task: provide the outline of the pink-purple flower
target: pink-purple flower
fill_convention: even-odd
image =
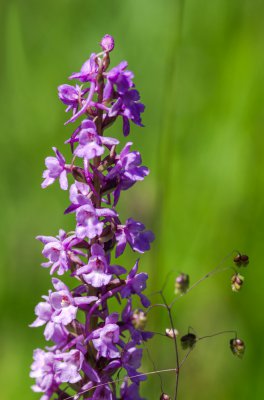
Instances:
[[[31,367],[31,371],[30,376],[36,379],[36,384],[31,388],[36,392],[42,392],[46,394],[48,400],[57,389],[61,383],[75,383],[83,379],[79,372],[81,368],[84,358],[81,352],[77,350],[72,350],[68,353],[64,353],[57,351],[55,353],[50,351],[46,352],[40,349],[36,349],[34,352],[34,361]]]
[[[105,74],[107,79],[107,80],[104,91],[104,98],[107,99],[113,96],[113,91],[114,89],[118,92],[117,93],[121,95],[125,94],[128,90],[134,86],[133,81],[134,75],[131,71],[127,70],[126,69],[128,65],[127,61],[122,61],[119,65],[113,68],[107,73]]]
[[[91,247],[91,256],[89,259],[88,264],[78,269],[77,275],[82,275],[83,280],[94,287],[98,288],[108,284],[112,277],[112,275],[109,270],[109,267],[105,253],[102,247],[98,244],[93,244]]]
[[[74,115],[76,113],[78,109],[84,98],[83,97],[87,91],[83,90],[82,90],[81,86],[77,85],[75,87],[71,85],[65,84],[64,85],[60,85],[58,88],[58,95],[60,99],[67,107],[66,112],[72,110]]]
[[[91,304],[97,300],[97,296],[79,296],[73,297],[68,287],[60,280],[56,278],[52,278],[53,285],[56,290],[55,292],[49,291],[48,296],[42,296],[45,301],[38,304],[35,309],[36,319],[30,326],[33,327],[37,327],[47,324],[44,333],[46,340],[52,340],[54,335],[59,336],[60,343],[64,343],[64,339],[69,333],[63,328],[70,324],[76,317],[78,307]]]
[[[42,183],[42,188],[45,188],[55,182],[55,180],[59,178],[59,181],[61,189],[66,190],[67,190],[68,186],[67,173],[69,172],[65,164],[65,159],[61,153],[54,147],[53,146],[53,150],[55,153],[56,157],[47,157],[45,160],[45,164],[47,168],[43,173],[43,176],[44,180]]]
[[[119,141],[115,139],[106,137],[102,137],[98,135],[96,130],[96,126],[94,122],[90,120],[84,120],[81,125],[80,133],[79,131],[78,136],[78,141],[79,143],[74,152],[77,157],[84,158],[88,160],[101,156],[104,152],[104,148],[103,145],[113,146],[119,144]]]
[[[73,73],[69,78],[70,79],[76,79],[80,81],[81,82],[96,81],[96,79],[98,71],[98,64],[96,60],[96,58],[97,58],[95,53],[92,53],[90,57],[82,66],[80,72]]]
[[[74,245],[76,245],[81,241],[74,235],[67,236],[65,230],[60,230],[58,237],[46,236],[37,236],[37,239],[41,241],[45,245],[42,254],[50,261],[40,264],[44,267],[47,268],[51,267],[50,272],[52,274],[56,271],[58,275],[62,275],[70,269],[71,263],[73,260],[76,262],[77,257],[83,254],[80,250],[74,249]]]
[[[150,244],[154,239],[154,234],[150,231],[145,231],[145,225],[139,222],[129,218],[124,225],[117,225],[116,236],[117,243],[116,250],[116,257],[120,256],[124,252],[127,242],[133,250],[142,253],[150,249]]]
[[[91,201],[89,201],[84,205],[79,207],[76,212],[76,218],[77,222],[76,233],[77,237],[82,239],[86,238],[92,239],[101,234],[103,230],[104,222],[99,220],[100,217],[112,218],[118,215],[115,211],[108,208],[104,208],[98,209],[94,207]]]
[[[139,260],[137,260],[134,266],[131,271],[130,271],[126,280],[126,285],[121,289],[120,293],[123,298],[127,298],[134,294],[136,294],[139,296],[143,306],[145,307],[149,307],[150,303],[146,296],[142,294],[142,291],[144,291],[146,287],[146,282],[149,276],[145,273],[141,273],[137,274],[138,268]]]
[[[141,165],[142,161],[141,156],[139,152],[135,151],[129,152],[133,142],[128,142],[120,153],[120,155],[117,155],[115,159],[115,166],[110,170],[106,176],[105,181],[105,185],[109,187],[109,183],[114,182],[114,205],[116,205],[118,201],[120,196],[121,190],[127,190],[133,186],[137,181],[142,181],[149,173],[149,169],[146,167]]]
[[[104,327],[96,330],[89,335],[89,340],[92,340],[94,346],[98,352],[96,357],[103,357],[111,359],[118,358],[120,357],[120,353],[116,345],[119,341],[120,330],[118,325],[116,323],[118,320],[118,313],[113,313],[106,318]]]

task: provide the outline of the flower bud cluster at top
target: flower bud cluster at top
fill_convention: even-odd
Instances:
[[[138,323],[139,316],[144,322],[144,310],[133,310],[132,298],[139,298],[144,308],[151,304],[143,292],[146,287],[147,273],[138,273],[138,260],[129,272],[122,266],[111,263],[111,252],[115,251],[116,259],[122,254],[128,244],[135,252],[142,253],[150,249],[150,244],[154,239],[153,232],[145,230],[144,224],[131,218],[122,223],[116,210],[121,191],[129,189],[138,181],[142,181],[149,172],[148,168],[142,165],[140,152],[131,150],[132,143],[128,142],[121,151],[117,152],[118,139],[105,136],[105,131],[121,116],[123,123],[123,135],[129,135],[131,121],[142,127],[141,117],[144,107],[133,82],[134,74],[128,70],[125,60],[111,70],[109,53],[114,49],[114,39],[109,35],[105,35],[101,42],[102,52],[91,55],[78,72],[72,74],[69,79],[81,82],[74,86],[66,84],[59,86],[59,98],[67,106],[66,111],[71,114],[66,124],[79,121],[78,127],[65,143],[71,145],[72,159],[69,164],[57,148],[53,148],[56,157],[46,157],[42,188],[46,187],[58,180],[62,190],[69,190],[70,204],[65,213],[74,213],[76,217],[76,229],[68,233],[60,229],[58,236],[37,236],[44,246],[42,254],[47,260],[42,266],[50,269],[50,273],[59,275],[70,274],[76,285],[71,289],[57,277],[52,278],[53,288],[35,308],[36,319],[30,326],[35,327],[44,326],[45,339],[54,343],[45,350],[36,349],[30,375],[37,380],[32,390],[42,393],[41,400],[48,400],[55,394],[57,398],[66,399],[74,393],[74,398],[82,398],[97,400],[131,399],[140,400],[139,389],[140,381],[146,379],[142,375],[123,382],[119,388],[109,383],[122,368],[127,376],[138,375],[142,356],[141,344],[153,335],[149,332],[143,331],[145,323]],[[115,299],[122,307],[120,313],[109,311],[109,299]],[[69,188],[68,178],[71,174],[73,182]]]

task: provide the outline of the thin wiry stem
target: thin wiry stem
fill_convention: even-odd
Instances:
[[[221,268],[221,267],[226,260],[232,255],[234,251],[232,251],[225,257],[222,260],[215,268],[206,274],[197,281],[184,292],[179,295],[180,296],[175,297],[173,301],[171,302],[170,307],[172,307],[180,298],[188,293],[205,280],[210,277],[218,273],[223,272],[227,270],[234,268],[230,266],[223,268]]]
[[[175,370],[176,374],[175,389],[174,396],[174,400],[177,400],[178,389],[179,377],[179,354],[178,350],[177,339],[175,334],[173,334],[174,347],[175,351],[176,363],[176,368]],[[171,311],[171,307],[169,306],[163,293],[161,292],[160,294],[162,298],[167,309],[171,326],[173,333],[175,332],[174,324]]]
[[[147,354],[149,359],[153,366],[154,370],[155,372],[156,370],[158,377],[159,375],[160,382],[160,386],[162,394],[164,391],[162,377],[158,370],[157,369],[154,361],[150,354],[149,350],[146,344],[143,341],[143,346]]]
[[[185,362],[189,356],[191,352],[192,352],[194,348],[193,347],[189,349],[189,350],[182,360],[179,366],[180,369]]]
[[[144,373],[138,374],[131,376],[126,376],[128,377],[118,379],[95,385],[90,388],[80,392],[77,394],[66,398],[63,400],[68,400],[75,399],[77,400],[80,396],[85,394],[92,390],[97,389],[95,388],[101,387],[106,385],[110,385],[116,383],[124,381],[124,379],[129,379],[129,380],[147,375],[153,375],[159,373],[174,372],[177,370],[174,368],[169,368],[171,369],[167,369],[156,371],[152,371]]]
[[[236,338],[237,336],[237,332],[234,330],[223,330],[225,331],[221,331],[210,335],[206,335],[198,338],[197,341],[199,340],[203,340],[204,339],[213,337],[224,334],[229,333],[234,333]]]

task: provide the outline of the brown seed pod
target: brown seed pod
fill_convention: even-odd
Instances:
[[[196,341],[196,335],[192,333],[189,333],[181,337],[181,344],[183,349],[187,349],[190,348],[190,349],[195,345]]]
[[[171,400],[171,397],[168,395],[164,393],[162,393],[160,397],[160,400]]]
[[[245,267],[247,266],[249,262],[249,258],[246,254],[242,254],[238,253],[234,258],[233,260],[235,264],[239,267],[243,266]]]
[[[240,358],[242,358],[244,354],[245,350],[245,345],[244,341],[238,338],[235,338],[230,340],[230,348],[233,354],[239,357]]]

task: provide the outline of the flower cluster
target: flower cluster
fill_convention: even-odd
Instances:
[[[83,395],[85,399],[101,400],[128,399],[140,400],[139,387],[140,381],[146,378],[137,371],[141,365],[142,351],[141,344],[153,335],[149,332],[144,331],[146,316],[143,310],[133,308],[133,299],[139,299],[144,308],[150,305],[148,298],[142,293],[146,287],[147,273],[138,272],[139,261],[128,271],[122,266],[111,262],[111,253],[118,259],[128,244],[134,252],[143,253],[149,249],[155,235],[141,223],[129,217],[123,224],[116,209],[122,191],[127,190],[150,173],[148,168],[143,166],[140,153],[131,149],[132,143],[128,142],[121,151],[117,152],[118,139],[106,136],[105,131],[121,116],[124,136],[129,135],[131,122],[142,127],[141,117],[144,107],[133,82],[134,74],[127,69],[128,64],[124,61],[110,70],[110,53],[114,47],[114,39],[109,35],[105,35],[100,43],[102,50],[99,54],[93,53],[78,72],[72,74],[69,79],[79,81],[75,86],[65,84],[58,87],[59,99],[67,106],[66,111],[71,114],[66,124],[80,121],[71,136],[65,143],[71,147],[72,157],[69,164],[57,148],[52,148],[56,156],[46,158],[42,187],[45,188],[58,180],[62,190],[69,190],[70,203],[64,214],[74,213],[76,218],[76,228],[68,233],[60,229],[58,236],[37,236],[44,246],[42,254],[48,260],[41,265],[50,269],[50,274],[69,275],[75,283],[71,289],[57,277],[52,278],[53,288],[35,308],[36,319],[30,326],[35,327],[44,326],[44,339],[54,342],[45,350],[37,349],[34,353],[34,361],[31,368],[31,377],[37,380],[32,390],[42,393],[41,400],[48,400],[54,395],[67,399],[74,390],[74,399]],[[110,383],[121,368],[130,379],[122,383],[120,388]],[[121,306],[120,312],[111,312],[113,301],[117,301]],[[70,175],[72,183],[67,182]]]

